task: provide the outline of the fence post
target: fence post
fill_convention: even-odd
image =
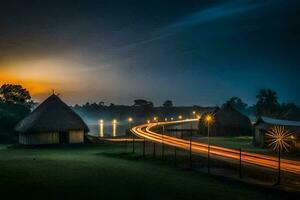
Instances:
[[[278,174],[277,181],[276,185],[280,185],[281,181],[281,150],[279,147],[278,154]]]
[[[190,168],[192,168],[192,133],[191,131],[190,140],[190,153],[189,157],[190,163]]]
[[[145,143],[146,141],[144,136],[143,147],[143,157],[145,157]]]
[[[127,137],[126,135],[125,142],[125,153],[127,153]]]
[[[208,174],[210,174],[210,146],[208,143],[208,151],[207,160]]]
[[[133,149],[133,153],[135,153],[135,146],[134,142],[135,144],[134,134],[132,138]]]
[[[177,148],[178,147],[174,146],[174,165],[177,166]],[[176,135],[176,139],[177,137],[177,131],[175,133]]]
[[[154,141],[153,143],[153,156],[155,159],[156,155],[156,146]]]
[[[242,179],[242,150],[240,147],[239,152],[239,159],[240,157],[239,162],[239,178]]]
[[[162,131],[162,160],[164,160],[164,126],[162,126],[163,130]]]

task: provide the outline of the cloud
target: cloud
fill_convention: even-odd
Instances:
[[[244,14],[249,12],[253,12],[259,8],[263,7],[266,3],[262,1],[252,1],[246,0],[248,1],[232,1],[224,3],[215,4],[206,8],[193,13],[181,18],[178,20],[164,27],[153,32],[152,36],[145,39],[135,41],[121,47],[117,50],[121,50],[133,48],[140,46],[145,45],[165,39],[169,37],[194,26],[200,25],[202,24],[211,22],[229,17],[238,17],[238,15]]]
[[[251,3],[253,2],[251,1],[235,1],[233,2],[220,4],[204,9],[192,14],[187,16],[176,22],[166,27],[163,31],[164,32],[176,31],[184,29],[192,26],[197,25],[204,23],[210,22],[214,20],[223,19],[227,17],[232,17],[252,11],[256,10],[256,9],[261,7],[266,4],[262,2]]]

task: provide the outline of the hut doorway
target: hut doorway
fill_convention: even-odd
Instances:
[[[69,141],[69,137],[67,136],[69,136],[68,132],[60,132],[59,135],[59,143],[64,144],[68,143]]]

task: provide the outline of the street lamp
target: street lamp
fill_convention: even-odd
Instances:
[[[178,118],[180,121],[182,119],[182,115],[179,115]]]
[[[273,126],[266,134],[268,145],[268,146],[273,148],[273,150],[278,152],[278,172],[277,183],[275,184],[279,185],[281,180],[281,153],[283,150],[288,151],[290,145],[288,142],[290,139],[292,135],[292,133],[287,129],[283,126]]]
[[[193,114],[193,118],[196,118],[196,111],[193,111],[192,114]]]
[[[129,116],[128,121],[129,125],[128,123],[129,128],[129,132],[128,133],[132,132],[131,131],[133,118],[131,116],[130,118]],[[127,140],[125,140],[125,150],[127,153]]]
[[[213,115],[209,114],[207,114],[205,118],[206,123],[207,121],[208,133],[208,156],[207,154],[208,162],[207,160],[208,164],[208,173],[210,173],[210,125],[213,121]]]
[[[133,119],[134,118],[130,117],[128,119],[129,127],[131,130],[131,126]]]

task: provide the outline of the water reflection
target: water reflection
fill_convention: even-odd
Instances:
[[[100,137],[104,137],[104,121],[103,120],[99,120],[99,135]]]
[[[116,136],[117,128],[117,121],[114,119],[112,122],[112,136],[115,137]]]
[[[128,129],[128,124],[127,120],[122,122],[123,121],[117,121],[116,119],[112,120],[108,120],[100,119],[94,123],[89,123],[88,126],[90,130],[89,133],[89,135],[99,137],[114,137],[121,136],[125,135],[126,129]]]

